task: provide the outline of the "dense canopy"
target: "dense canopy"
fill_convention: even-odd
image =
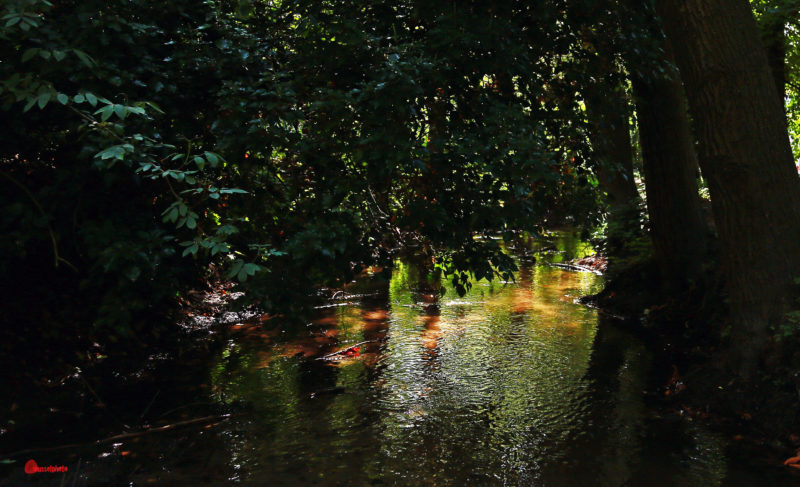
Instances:
[[[65,337],[79,341],[158,340],[186,295],[212,281],[233,281],[246,297],[237,303],[284,315],[302,314],[303,299],[322,287],[338,289],[371,266],[390,268],[398,255],[413,253],[439,281],[463,294],[479,280],[513,280],[517,266],[502,245],[523,234],[537,238],[545,229],[572,227],[593,239],[609,262],[607,290],[598,297],[602,306],[630,305],[625,297],[648,290],[637,310],[668,303],[694,333],[688,340],[709,340],[724,374],[746,381],[772,373],[782,392],[797,390],[797,352],[800,263],[800,24],[796,0],[559,0],[513,1],[177,0],[157,3],[144,0],[7,0],[0,8],[0,106],[4,122],[0,146],[0,270],[7,286],[0,297],[8,336],[26,333],[55,341]],[[9,358],[20,355],[14,338],[0,348]]]

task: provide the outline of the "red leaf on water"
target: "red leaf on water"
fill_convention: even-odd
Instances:
[[[800,468],[800,464],[798,464],[800,461],[800,456],[796,456],[788,459],[784,462],[784,465],[787,466],[794,468]]]

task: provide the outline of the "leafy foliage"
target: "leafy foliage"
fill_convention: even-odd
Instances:
[[[800,3],[796,0],[751,0],[751,4],[761,27],[765,43],[779,43],[783,48],[785,54],[784,73],[786,85],[786,91],[785,95],[788,126],[795,160],[800,173]],[[775,32],[782,32],[782,36],[775,38]]]
[[[196,276],[213,264],[248,287],[250,298],[275,308],[315,284],[341,284],[370,264],[387,264],[401,247],[435,248],[442,270],[457,277],[469,271],[479,278],[509,277],[515,266],[490,239],[473,236],[540,228],[544,222],[597,221],[597,196],[579,96],[582,36],[559,2],[492,4],[474,1],[454,6],[412,2],[207,1],[203,2],[87,1],[10,0],[2,11],[3,64],[0,68],[1,106],[16,121],[4,134],[0,166],[10,200],[2,203],[2,228],[13,237],[3,242],[2,271],[41,291],[53,275],[74,285],[88,301],[85,319],[129,329],[139,312],[168,304],[182,290],[197,285]],[[54,253],[56,267],[42,256]]]

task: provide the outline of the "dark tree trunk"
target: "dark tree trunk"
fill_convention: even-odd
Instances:
[[[585,101],[590,128],[590,138],[597,161],[597,175],[601,188],[606,192],[609,209],[609,222],[608,239],[606,251],[609,255],[609,265],[615,267],[616,261],[626,256],[626,242],[640,234],[639,211],[640,198],[635,184],[633,172],[633,158],[629,124],[630,109],[627,95],[621,84],[602,79],[588,91]]]
[[[641,222],[641,202],[634,178],[633,167],[633,151],[630,131],[631,103],[626,89],[627,81],[616,61],[618,52],[613,40],[619,34],[613,16],[616,0],[602,0],[598,2],[570,5],[567,9],[569,21],[579,27],[583,43],[593,52],[585,58],[586,84],[582,93],[588,125],[588,135],[592,148],[595,171],[600,188],[605,194],[608,211],[606,237],[604,251],[608,258],[607,274],[613,277],[628,266],[627,259],[633,255],[630,243],[642,235]]]
[[[731,363],[743,376],[750,376],[769,356],[776,357],[771,328],[780,325],[786,312],[793,306],[794,278],[800,276],[800,183],[794,165],[785,119],[756,23],[747,0],[658,0],[657,6],[680,69],[700,145],[699,161],[709,184],[715,221],[721,239],[722,267],[730,300],[731,328],[729,347]]]
[[[678,72],[670,72],[660,79],[632,77],[643,158],[643,168],[647,191],[647,204],[652,238],[663,286],[667,290],[677,290],[698,275],[707,251],[708,228],[703,217],[697,182],[698,165],[691,133],[683,89]],[[675,63],[669,46],[665,45],[664,65]]]

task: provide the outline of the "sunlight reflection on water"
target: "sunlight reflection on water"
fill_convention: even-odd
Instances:
[[[385,290],[353,304],[323,309],[302,335],[285,340],[238,340],[221,359],[212,374],[220,402],[244,402],[256,408],[255,416],[234,421],[227,426],[243,433],[235,447],[244,483],[279,485],[668,485],[718,485],[726,474],[722,440],[697,426],[685,432],[681,425],[653,429],[641,396],[651,358],[640,344],[611,327],[598,327],[598,312],[574,303],[576,297],[599,291],[603,278],[587,272],[570,272],[542,264],[587,252],[586,246],[568,237],[554,240],[555,253],[535,254],[540,262],[523,264],[514,284],[480,282],[461,298],[451,290],[439,298],[426,290],[426,276],[411,265],[399,261],[389,283],[369,278],[358,284],[366,290]],[[324,355],[363,341],[358,351],[339,360],[317,360]],[[655,461],[648,453],[665,450],[668,454]],[[663,446],[664,435],[674,442]]]

